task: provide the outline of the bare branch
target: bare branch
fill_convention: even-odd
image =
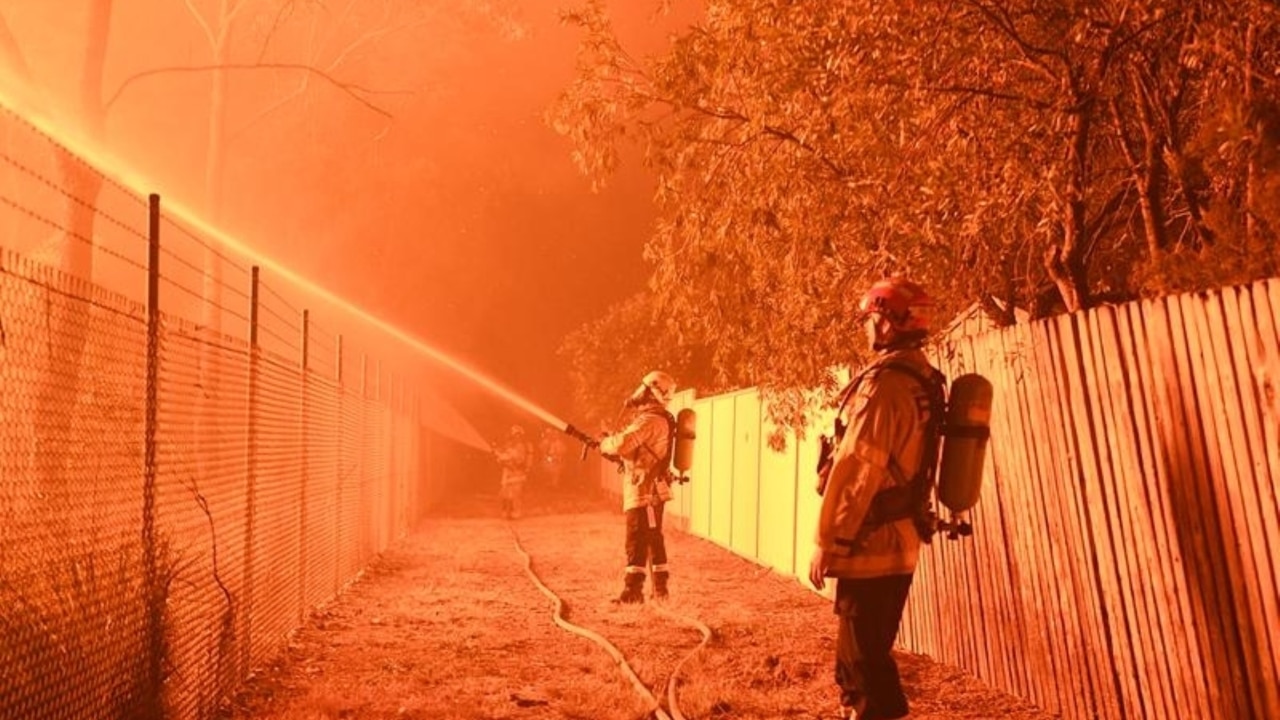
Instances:
[[[286,14],[291,15],[296,4],[295,0],[288,0],[281,4],[264,38],[262,46],[259,52],[258,61],[260,63],[265,61],[266,54],[277,30],[278,30]]]
[[[230,7],[227,7],[227,0],[224,0],[223,4],[222,21],[222,27],[224,30],[230,27],[240,13],[248,4],[245,0],[231,0]]]
[[[192,0],[184,0],[186,6],[193,18],[204,34],[211,48],[215,46],[217,42],[216,37],[208,23],[200,12],[195,6]]]
[[[393,91],[372,89],[353,83],[343,82],[322,70],[306,64],[286,63],[252,63],[244,64],[233,63],[218,65],[178,66],[154,68],[139,72],[125,79],[104,105],[108,109],[131,84],[148,77],[169,74],[207,72],[218,70],[259,70],[264,69],[295,70],[319,77],[346,93],[358,102],[379,115],[390,118],[390,113],[374,104],[359,94],[406,94],[411,91]]]
[[[244,123],[240,129],[232,135],[237,136],[266,117],[280,109],[305,93],[309,85],[307,78],[310,76],[304,76],[295,89],[287,94],[282,96],[265,108],[260,111],[252,118]]]
[[[0,60],[11,66],[20,78],[28,82],[32,81],[32,74],[21,48],[3,16],[0,14]]]
[[[386,26],[368,31],[348,45],[328,64],[327,69],[333,71],[355,51],[367,43],[392,33],[427,25],[429,21],[424,18],[418,21],[398,26]]]

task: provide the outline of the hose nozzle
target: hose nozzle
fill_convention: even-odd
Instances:
[[[583,447],[580,456],[580,460],[585,460],[589,450],[599,446],[599,441],[586,433],[570,424],[567,424],[563,430],[569,436],[583,443]]]

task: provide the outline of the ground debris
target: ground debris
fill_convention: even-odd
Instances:
[[[714,630],[711,643],[693,655],[701,636],[646,606],[618,608],[609,602],[619,591],[622,571],[622,518],[612,501],[589,508],[578,498],[570,512],[534,504],[522,519],[509,525],[482,507],[430,515],[415,532],[384,555],[343,597],[312,616],[278,660],[259,670],[228,705],[224,718],[263,720],[421,718],[476,720],[482,718],[635,720],[652,710],[620,675],[617,664],[595,643],[563,631],[552,620],[553,604],[529,581],[510,532],[514,526],[542,581],[574,610],[572,622],[607,637],[627,658],[643,682],[665,699],[666,685],[677,665],[688,656],[677,684],[680,709],[689,718],[725,717],[740,720],[841,718],[832,676],[834,624],[829,602],[792,579],[769,572],[704,540],[668,531],[673,595],[663,606],[668,612],[695,616]],[[908,653],[897,655],[915,720],[1047,720],[1056,716],[986,687],[963,672]]]

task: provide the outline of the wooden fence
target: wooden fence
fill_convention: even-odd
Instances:
[[[1275,485],[1280,476],[1280,415],[1273,383],[1280,380],[1280,280],[1102,308],[970,337],[950,338],[936,356],[949,377],[977,371],[995,383],[992,438],[982,499],[972,514],[975,535],[953,542],[940,536],[923,555],[899,641],[905,648],[966,669],[986,682],[1070,718],[1280,718],[1280,516]],[[687,530],[790,576],[805,575],[819,503],[812,480],[816,449],[813,439],[775,453],[762,440],[771,430],[755,390],[707,398],[679,397],[674,405],[698,411],[698,444],[691,484],[680,487],[668,513]],[[819,418],[807,437],[829,424],[830,416]]]

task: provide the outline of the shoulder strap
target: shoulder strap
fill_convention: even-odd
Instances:
[[[933,532],[933,523],[929,518],[931,497],[933,492],[943,416],[945,412],[945,375],[933,367],[927,376],[915,367],[902,362],[888,362],[879,368],[902,372],[917,382],[927,393],[930,405],[930,416],[926,427],[921,463],[914,476],[908,478],[894,456],[890,455],[888,469],[897,482],[895,486],[883,489],[874,496],[863,525],[866,530],[900,519],[912,518],[923,542],[930,542]]]
[[[674,416],[664,408],[647,408],[641,410],[637,416],[654,416],[661,417],[668,427],[668,439],[667,448],[664,456],[660,456],[651,448],[647,442],[641,444],[640,448],[655,458],[657,462],[655,466],[669,466],[674,447],[674,441],[677,425]]]
[[[664,457],[659,460],[659,463],[664,469],[670,466],[674,452],[677,428],[677,422],[673,414],[669,411],[663,408],[662,415],[667,424],[668,430],[668,441],[666,451]]]
[[[856,393],[864,379],[886,369],[899,371],[911,377],[929,393],[931,402],[935,399],[935,394],[940,391],[945,395],[945,376],[939,371],[934,368],[928,377],[908,363],[897,361],[888,361],[882,360],[866,367],[848,383],[838,396],[837,411],[837,419],[844,410],[849,401]],[[941,404],[946,404],[944,398]]]
[[[946,408],[946,376],[940,371],[931,367],[928,376],[906,362],[889,362],[878,367],[904,373],[916,381],[925,391],[928,396],[930,405],[930,416],[926,428],[925,455],[923,459],[925,465],[913,480],[917,480],[927,471],[931,477],[933,468],[927,462],[931,456],[936,463],[937,446],[943,430],[942,426]],[[893,457],[891,461],[891,469],[896,468],[896,474],[903,473]]]
[[[875,363],[865,368],[850,380],[842,390],[838,396],[836,415],[836,423],[840,422],[840,417],[851,398],[855,395],[863,380],[881,367],[884,363]]]

